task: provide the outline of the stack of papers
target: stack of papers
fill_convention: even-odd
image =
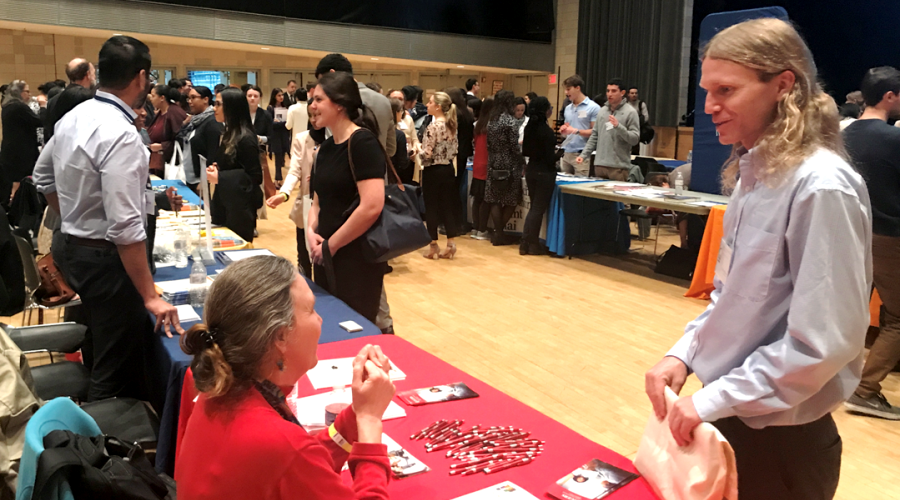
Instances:
[[[178,280],[155,282],[156,291],[160,294],[163,299],[173,305],[179,305],[188,304],[190,299],[190,279],[187,278]],[[211,279],[207,276],[207,285],[211,284]]]
[[[156,284],[157,290],[165,301],[173,305],[179,305],[188,304],[190,295],[189,293],[190,287],[190,278],[177,280],[157,282]]]
[[[177,305],[176,307],[178,314],[179,319],[179,323],[199,322],[201,320],[200,316],[196,313],[195,309],[189,304],[185,304],[181,305]]]
[[[726,205],[726,203],[710,201],[694,201],[686,203],[689,205],[704,207],[711,207],[721,205]]]
[[[320,360],[315,367],[306,373],[314,388],[318,389],[348,386],[352,384],[353,376],[353,372],[352,363],[355,358],[352,357],[327,360]],[[407,379],[405,373],[391,363],[392,367],[389,373],[390,379],[394,381]]]
[[[219,254],[223,263],[227,265],[233,262],[257,256],[274,256],[276,255],[267,249],[251,249],[247,250],[223,251],[219,253]]]
[[[298,420],[305,430],[311,434],[319,432],[325,429],[325,406],[334,403],[352,404],[352,391],[348,389],[341,391],[328,392],[301,398],[296,397],[296,388],[287,398],[287,403]],[[392,400],[381,419],[387,420],[406,417],[406,411]]]
[[[642,187],[638,188],[623,188],[615,189],[614,193],[622,195],[632,196],[642,198],[658,198],[663,196],[666,191],[662,191],[651,187]]]

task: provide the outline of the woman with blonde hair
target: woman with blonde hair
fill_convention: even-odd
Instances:
[[[352,405],[341,412],[328,430],[312,437],[303,429],[287,404],[285,395],[302,376],[318,362],[316,353],[322,320],[314,310],[315,296],[306,282],[287,259],[273,256],[257,256],[233,263],[212,283],[204,310],[204,323],[193,326],[182,336],[182,350],[193,357],[191,367],[196,389],[201,393],[187,425],[176,466],[179,494],[190,499],[254,499],[277,500],[299,498],[330,500],[371,499],[387,500],[390,466],[382,436],[382,416],[396,391],[388,376],[390,361],[377,346],[366,345],[353,360]],[[352,488],[343,482],[340,471],[346,462],[353,477]]]
[[[679,446],[691,442],[693,429],[702,422],[712,422],[731,443],[737,460],[739,499],[825,499],[833,497],[839,480],[842,442],[830,413],[853,393],[860,379],[872,276],[870,204],[864,181],[847,162],[839,129],[836,105],[818,84],[814,59],[802,38],[789,23],[775,19],[757,19],[734,25],[718,33],[703,49],[701,87],[707,91],[705,112],[711,115],[721,142],[734,147],[722,177],[724,187],[733,193],[724,218],[724,231],[709,308],[685,328],[685,335],[646,376],[646,390],[658,418],[666,418]],[[664,392],[667,386],[678,392],[692,371],[704,386],[691,396],[682,396],[667,413]]]
[[[425,131],[422,143],[422,185],[426,214],[426,225],[432,240],[429,250],[424,256],[429,259],[436,259],[440,258],[453,259],[457,249],[454,240],[460,229],[458,218],[461,212],[460,201],[452,162],[458,151],[457,128],[458,130],[457,109],[447,93],[437,92],[430,97],[426,107],[433,119]],[[438,227],[443,223],[447,236],[447,249],[442,253],[438,243]]]

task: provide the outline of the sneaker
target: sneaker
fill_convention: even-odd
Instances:
[[[868,398],[863,398],[855,393],[843,404],[847,409],[853,412],[882,418],[892,420],[900,420],[900,407],[893,406],[887,400],[884,395],[879,392]]]
[[[479,231],[475,237],[476,240],[486,240],[490,239],[490,235],[489,235],[488,231]]]
[[[469,236],[473,239],[478,239],[478,234],[480,233],[476,230],[472,230]]]

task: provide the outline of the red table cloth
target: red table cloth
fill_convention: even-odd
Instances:
[[[347,340],[318,346],[318,359],[330,359],[355,356],[366,343],[379,344],[385,353],[408,377],[395,383],[398,392],[406,390],[463,381],[481,397],[414,407],[407,406],[395,396],[395,401],[405,409],[407,417],[384,422],[384,432],[415,457],[430,467],[432,471],[402,479],[392,479],[389,486],[392,500],[427,499],[431,500],[450,499],[508,480],[517,484],[540,498],[552,498],[545,494],[547,487],[595,457],[631,472],[636,472],[631,460],[589,440],[563,425],[398,337],[386,336]],[[465,477],[448,475],[452,461],[442,452],[425,453],[424,441],[409,440],[412,434],[440,419],[465,419],[465,427],[476,424],[520,427],[532,432],[531,437],[545,441],[544,452],[534,463],[488,475],[482,473]],[[639,478],[608,497],[612,499],[658,499],[643,478]],[[298,395],[302,397],[329,390],[315,391],[305,375],[298,383]],[[349,472],[344,471],[345,481],[351,483]]]

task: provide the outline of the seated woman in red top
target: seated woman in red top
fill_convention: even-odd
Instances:
[[[390,468],[385,445],[381,444],[382,416],[396,391],[387,374],[391,364],[378,347],[364,346],[353,362],[352,405],[343,411],[329,430],[312,437],[301,427],[286,404],[284,393],[317,362],[316,352],[322,321],[314,310],[315,296],[290,262],[282,257],[258,256],[232,263],[212,284],[205,306],[205,324],[194,325],[182,338],[182,350],[194,357],[191,366],[197,390],[201,392],[187,426],[176,463],[179,499],[387,499]],[[343,484],[339,471],[347,460],[353,479],[352,487]]]

